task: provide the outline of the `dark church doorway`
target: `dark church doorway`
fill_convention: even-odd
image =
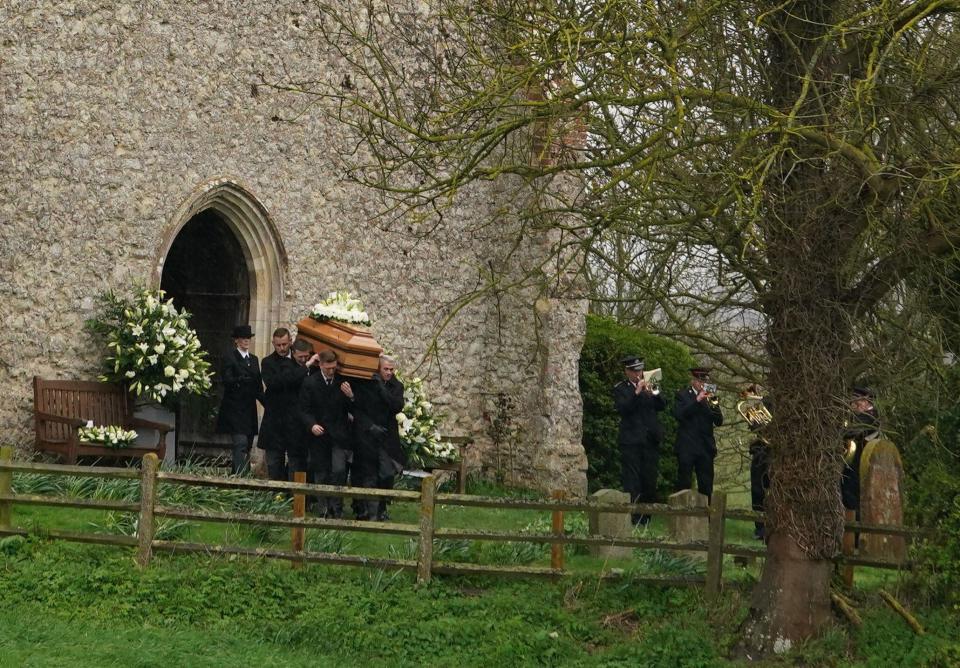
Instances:
[[[161,287],[179,309],[185,309],[191,313],[191,322],[215,372],[212,390],[207,396],[184,396],[176,412],[177,459],[193,459],[211,454],[210,446],[219,448],[226,445],[228,437],[215,434],[216,416],[223,390],[220,378],[221,357],[231,344],[230,335],[235,324],[248,322],[251,295],[250,276],[243,248],[237,236],[215,211],[208,209],[193,216],[181,229],[174,240],[163,264]]]

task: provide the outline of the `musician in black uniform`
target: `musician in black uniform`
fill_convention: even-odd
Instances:
[[[754,406],[745,417],[754,438],[749,446],[750,462],[751,504],[754,511],[763,512],[765,508],[765,497],[770,485],[770,463],[771,455],[769,442],[763,432],[772,419],[770,412],[771,401],[762,394],[762,387],[752,383],[743,393],[744,401],[740,405]],[[760,521],[755,521],[754,537],[759,540],[765,540],[765,524]]]
[[[690,489],[692,473],[696,474],[698,491],[709,499],[712,495],[714,475],[714,460],[717,454],[714,427],[722,425],[723,417],[718,401],[714,393],[707,390],[716,388],[707,387],[710,369],[703,367],[690,368],[692,378],[689,386],[679,391],[676,396],[673,412],[678,424],[675,448],[678,460],[677,490]]]
[[[860,463],[864,448],[868,442],[879,437],[880,423],[878,413],[874,404],[874,393],[868,387],[856,386],[853,390],[850,404],[851,414],[844,432],[844,439],[846,444],[845,461],[841,481],[841,491],[842,501],[845,508],[856,512],[856,521],[860,520]]]
[[[337,372],[337,354],[331,350],[322,350],[319,354],[319,365],[321,373],[313,373],[306,378],[301,387],[298,402],[301,422],[309,433],[308,442],[309,465],[315,483],[345,486],[347,474],[347,462],[351,454],[351,429],[349,414],[353,401],[353,392],[348,380]],[[320,504],[319,513],[341,519],[343,513],[342,497],[330,497]]]
[[[665,409],[665,402],[658,390],[643,380],[644,361],[636,356],[628,356],[621,360],[626,378],[613,388],[614,405],[620,416],[620,424],[618,441],[621,453],[622,481],[624,489],[630,496],[631,503],[652,503],[656,501],[656,487],[659,457],[659,448],[664,434],[657,413]],[[649,520],[649,515],[635,513],[632,517],[634,524],[646,525]]]
[[[236,326],[232,333],[234,348],[223,356],[220,373],[222,379],[224,392],[218,414],[216,433],[229,434],[231,438],[232,450],[232,473],[237,474],[245,472],[248,468],[250,451],[254,437],[258,432],[258,418],[256,404],[259,399],[262,403],[262,389],[260,369],[257,357],[249,351],[253,333],[249,324]]]

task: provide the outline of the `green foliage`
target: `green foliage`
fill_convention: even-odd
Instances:
[[[648,369],[660,367],[663,374],[661,390],[667,402],[667,409],[660,414],[665,436],[661,449],[658,483],[658,492],[662,499],[673,490],[677,462],[672,449],[677,424],[671,413],[673,394],[688,383],[688,370],[696,362],[685,347],[670,340],[630,327],[624,326],[609,318],[588,315],[586,335],[579,365],[580,389],[584,404],[583,441],[588,459],[588,482],[591,490],[602,488],[620,488],[620,456],[617,441],[619,417],[613,405],[612,387],[624,378],[620,359],[627,354],[636,354],[644,358]]]

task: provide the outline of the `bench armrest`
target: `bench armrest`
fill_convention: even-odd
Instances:
[[[40,420],[63,423],[77,427],[81,427],[86,425],[86,420],[70,417],[63,416],[37,411],[34,412],[36,419]]]

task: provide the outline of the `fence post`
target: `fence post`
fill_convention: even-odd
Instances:
[[[721,586],[725,529],[725,514],[727,498],[726,492],[720,491],[714,491],[709,508],[709,533],[706,576],[706,595],[709,600],[715,599],[719,594]]]
[[[551,568],[557,570],[564,570],[564,543],[551,543]],[[554,510],[552,513],[552,531],[554,535],[564,536],[564,514],[562,510]],[[561,490],[555,490],[551,495],[554,500],[559,501],[564,499],[564,492]]]
[[[842,540],[842,555],[849,557],[854,556],[856,545],[856,531],[848,530],[845,525]],[[852,588],[854,580],[854,565],[844,564],[841,570],[841,578],[847,588]],[[856,519],[856,510],[844,510],[844,525],[848,522],[854,522]]]
[[[10,529],[12,524],[12,502],[8,501],[0,501],[0,529]],[[8,495],[12,494],[12,472],[8,471],[0,471],[0,495]],[[6,463],[10,463],[12,459],[13,450],[12,446],[0,446],[0,462]]]
[[[434,526],[435,496],[436,487],[434,475],[429,475],[422,479],[421,488],[420,527],[420,541],[418,559],[417,584],[428,583],[431,578]]]
[[[303,527],[295,527],[291,529],[291,549],[295,552],[303,552],[305,541],[305,531]],[[305,516],[306,498],[304,493],[300,492],[295,492],[293,498],[293,517],[297,519],[303,519]],[[306,473],[302,471],[296,471],[294,474],[294,482],[299,483],[306,483]],[[304,561],[291,561],[293,569],[298,569],[303,567]]]
[[[152,543],[155,531],[155,524],[154,511],[157,495],[157,473],[159,462],[156,453],[148,453],[142,458],[140,481],[140,508],[137,533],[138,542],[137,565],[142,569],[149,566],[152,556]]]

